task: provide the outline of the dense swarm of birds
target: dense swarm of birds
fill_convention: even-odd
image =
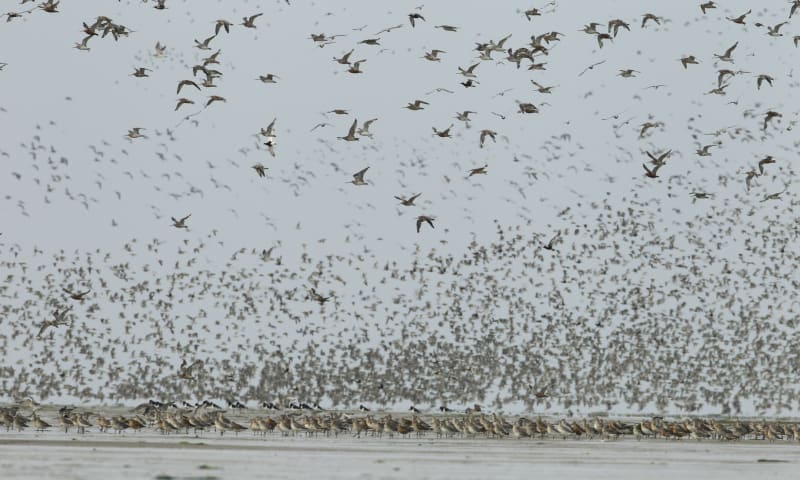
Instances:
[[[321,65],[327,76],[299,79],[250,58],[260,47],[259,34],[300,6],[281,1],[244,15],[241,22],[210,18],[191,23],[198,33],[180,45],[150,44],[147,25],[126,26],[126,12],[154,18],[192,10],[186,0],[120,2],[113,16],[96,15],[73,28],[84,35],[74,44],[81,65],[126,43],[138,43],[135,68],[118,74],[170,96],[148,124],[128,125],[115,140],[90,137],[91,160],[78,160],[47,139],[75,127],[50,120],[13,150],[8,137],[2,138],[4,208],[29,222],[60,222],[52,207],[95,218],[98,238],[108,226],[104,205],[114,205],[110,229],[137,232],[119,248],[100,247],[99,239],[85,236],[86,248],[49,248],[5,228],[0,239],[0,396],[113,403],[153,398],[174,402],[213,398],[248,403],[295,401],[330,407],[490,404],[493,408],[702,412],[782,412],[800,409],[797,273],[800,227],[793,188],[797,111],[786,105],[796,83],[789,59],[800,38],[789,33],[800,1],[763,3],[753,12],[728,11],[713,1],[669,6],[681,19],[650,13],[598,22],[561,16],[558,1],[535,7],[495,6],[515,31],[480,34],[467,28],[472,19],[421,5],[372,20],[398,24],[381,30],[352,24],[347,33],[314,33],[284,46],[305,63]],[[223,163],[210,155],[190,160],[180,153],[187,142],[212,150],[224,135],[208,137],[235,109],[249,107],[236,84],[242,77],[266,90],[301,81],[343,104],[349,95],[358,108],[316,104],[320,119],[291,115],[281,99],[258,107],[262,119]],[[49,0],[7,12],[1,39],[16,28],[33,29],[79,4]],[[693,50],[648,58],[641,45],[664,49],[684,30],[707,30],[724,46],[696,43]],[[733,434],[702,423],[639,425],[663,435]],[[482,416],[458,421],[510,431],[541,432],[534,421],[510,424]],[[126,213],[145,210],[152,223],[125,227]],[[356,99],[367,95],[396,106],[379,113]],[[431,79],[439,82],[401,99],[402,87]],[[566,436],[586,425],[545,425]],[[348,16],[327,12],[316,19],[316,27]],[[788,55],[782,62],[757,57],[762,49]],[[26,65],[0,62],[0,79]],[[327,234],[318,236],[300,226],[319,222]],[[397,67],[407,66],[438,71],[416,76]],[[752,425],[736,435],[768,435]],[[621,433],[635,433],[635,426],[613,425]],[[126,112],[110,109],[102,115],[124,117]],[[273,218],[276,209],[292,219]],[[2,109],[4,123],[15,114]]]

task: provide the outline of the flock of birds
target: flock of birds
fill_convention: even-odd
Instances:
[[[273,415],[230,413],[207,401],[190,409],[152,401],[136,407],[129,415],[96,413],[69,407],[60,408],[51,424],[37,413],[38,406],[20,405],[0,408],[0,426],[9,431],[23,432],[28,429],[39,432],[61,429],[68,435],[71,428],[75,433],[84,434],[93,429],[100,433],[122,434],[128,432],[155,431],[164,435],[192,435],[196,437],[209,430],[222,436],[227,432],[237,435],[248,430],[254,436],[278,433],[284,436],[309,435],[337,436],[342,435],[382,437],[422,437],[433,434],[436,438],[507,438],[616,439],[632,437],[638,440],[646,438],[736,441],[743,440],[800,441],[800,427],[797,423],[759,420],[752,421],[724,421],[697,417],[680,420],[667,420],[660,416],[637,421],[624,421],[595,417],[579,419],[565,418],[546,420],[539,416],[532,420],[522,415],[508,421],[503,415],[483,413],[479,406],[468,408],[466,414],[448,414],[431,416],[426,420],[417,412],[409,416],[386,414],[381,415],[318,411],[311,413],[286,412]],[[25,408],[32,408],[29,416],[24,413]]]
[[[800,145],[792,138],[798,112],[748,99],[782,83],[794,88],[793,73],[747,72],[746,46],[756,36],[795,48],[800,37],[785,38],[800,3],[794,0],[785,7],[725,14],[713,0],[685,8],[686,20],[643,12],[639,18],[589,22],[564,34],[548,28],[548,17],[562,8],[557,1],[508,13],[534,34],[520,43],[514,35],[464,40],[464,54],[476,59],[456,71],[463,81],[434,89],[403,107],[413,113],[431,109],[439,98],[483,92],[492,113],[460,109],[453,117],[463,129],[442,118],[419,144],[432,155],[442,152],[441,141],[466,146],[486,161],[433,167],[421,154],[397,161],[404,193],[379,190],[373,175],[387,163],[365,164],[392,147],[377,129],[388,118],[360,120],[345,107],[331,110],[304,135],[320,135],[340,117],[342,137],[319,139],[319,157],[331,174],[319,179],[322,166],[285,163],[286,145],[277,116],[252,136],[253,144],[238,151],[249,163],[187,165],[179,154],[181,130],[210,122],[215,109],[234,100],[216,92],[233,69],[218,41],[243,29],[259,31],[270,14],[251,11],[239,23],[219,18],[194,41],[194,62],[158,42],[141,61],[173,61],[183,71],[170,112],[181,116],[173,128],[130,126],[122,149],[117,141],[92,140],[94,191],[83,189],[71,174],[74,163],[45,139],[59,127],[52,121],[19,145],[30,157],[25,167],[0,150],[11,166],[10,176],[49,205],[56,193],[94,213],[107,198],[131,210],[149,199],[132,190],[120,171],[139,184],[156,185],[157,174],[181,191],[155,186],[156,194],[182,202],[212,196],[231,200],[238,189],[220,177],[287,184],[286,198],[301,198],[322,183],[347,184],[336,191],[356,198],[353,216],[384,208],[382,216],[412,217],[406,227],[420,240],[387,256],[384,235],[356,218],[325,238],[292,242],[296,230],[263,215],[271,245],[194,224],[208,212],[164,212],[150,205],[163,231],[142,233],[119,248],[90,247],[49,251],[6,230],[0,238],[0,397],[111,403],[157,398],[164,402],[198,398],[226,399],[231,404],[278,402],[334,407],[461,406],[479,402],[500,410],[609,410],[743,413],[800,410],[797,277],[799,222],[795,214],[792,159]],[[615,164],[604,178],[596,173],[571,119],[559,125],[564,132],[534,141],[535,122],[515,141],[494,124],[557,114],[559,92],[612,81],[596,75],[609,63],[602,55],[623,44],[632,31],[667,36],[690,18],[715,17],[732,46],[719,53],[654,59],[674,67],[672,84],[691,69],[702,69],[713,88],[686,102],[692,111],[740,86],[743,94],[734,101],[711,106],[742,118],[733,126],[700,127],[703,115],[693,112],[684,120],[693,151],[657,144],[668,129],[655,111],[637,125],[619,97],[619,113],[595,113],[595,120],[611,127],[607,151],[590,153]],[[711,420],[620,422],[506,420],[473,412],[464,417],[431,420],[343,415],[256,417],[246,427],[211,411],[155,411],[143,416],[110,418],[66,411],[55,424],[8,406],[0,418],[8,428],[91,427],[114,430],[154,427],[164,432],[214,427],[221,431],[359,432],[515,435],[649,435],[670,437],[797,438],[797,426],[759,422],[724,425]],[[421,6],[396,18],[399,23],[355,42],[351,36],[312,33],[306,57],[347,40],[345,50],[333,59],[338,74],[369,78],[372,55],[400,29],[459,36],[463,27],[441,23]],[[479,222],[466,206],[461,224],[430,213],[437,207],[489,202],[483,183],[504,169],[515,169],[495,190],[519,221],[488,220],[489,231],[462,231]],[[103,14],[83,23],[78,55],[92,55],[99,42],[135,41],[141,32]],[[527,90],[510,108],[504,98],[514,89],[485,93],[483,77],[494,67],[524,78]],[[28,10],[4,13],[8,24],[35,27],[38,15],[58,15],[67,3],[22,1]],[[137,145],[151,141],[160,165],[149,173],[119,162]],[[639,88],[631,102],[679,102],[658,96],[671,86],[661,82]],[[534,200],[550,179],[564,178],[567,201]],[[574,41],[593,58],[582,71],[558,53]],[[542,71],[569,67],[580,71],[563,86],[546,83]],[[612,193],[573,190],[570,179],[583,173]],[[185,1],[138,2],[165,15],[189,7]],[[647,75],[645,62],[607,75],[626,82]],[[457,52],[426,47],[419,61],[441,64]],[[439,194],[411,187],[441,167]],[[249,80],[279,89],[284,75],[265,73]],[[133,78],[154,80],[156,65],[134,66]],[[203,189],[186,180],[193,170],[211,174]],[[535,220],[543,205],[554,211],[552,223]],[[739,152],[754,145],[766,153],[746,159]],[[364,163],[347,170],[337,165],[346,156]],[[699,171],[710,171],[715,183],[698,184]],[[19,217],[29,217],[27,200],[17,200]],[[362,86],[366,96],[393,86]],[[632,165],[638,170],[632,179],[619,173]],[[1,74],[23,65],[0,63]],[[367,196],[397,201],[393,208]]]

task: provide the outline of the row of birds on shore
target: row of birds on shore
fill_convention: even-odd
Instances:
[[[666,420],[660,417],[637,421],[607,419],[596,416],[582,419],[544,419],[540,416],[532,420],[522,415],[510,421],[501,415],[476,412],[461,414],[431,416],[426,420],[418,414],[407,416],[388,414],[377,417],[371,414],[357,415],[345,412],[328,412],[316,414],[245,415],[239,414],[233,420],[222,410],[204,408],[192,410],[155,411],[148,414],[116,415],[61,409],[52,425],[34,411],[27,417],[15,407],[0,407],[0,427],[5,427],[6,432],[32,429],[38,433],[61,428],[68,434],[71,428],[81,435],[87,433],[87,429],[119,434],[147,430],[167,434],[199,435],[206,431],[216,432],[221,436],[228,432],[236,435],[247,430],[254,435],[265,435],[275,432],[285,435],[368,436],[413,436],[418,438],[433,434],[437,438],[513,438],[592,439],[649,438],[735,441],[739,440],[800,441],[800,427],[797,423],[762,420],[726,421],[696,417],[678,420]]]

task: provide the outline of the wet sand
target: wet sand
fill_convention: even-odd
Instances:
[[[282,436],[278,433],[258,438],[249,433],[222,437],[209,433],[199,436],[166,436],[149,432],[122,434],[88,433],[84,435],[54,431],[40,433],[26,431],[19,433],[4,432],[0,434],[0,470],[2,479],[26,478],[93,479],[121,478],[140,479],[241,479],[245,478],[438,479],[556,478],[622,479],[627,478],[723,478],[728,479],[791,478],[796,474],[800,460],[800,444],[747,441],[729,443],[712,441],[634,440],[487,439],[377,438]]]

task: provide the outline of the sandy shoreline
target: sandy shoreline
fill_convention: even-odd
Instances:
[[[638,441],[630,439],[608,441],[545,439],[510,440],[506,439],[355,438],[350,435],[335,437],[282,436],[277,434],[258,437],[249,434],[231,437],[208,434],[199,437],[169,436],[150,433],[120,435],[92,433],[80,436],[53,431],[42,433],[5,433],[0,436],[0,464],[4,478],[73,478],[77,479],[134,478],[166,479],[291,478],[411,478],[419,479],[470,478],[530,478],[532,471],[538,475],[558,475],[563,478],[752,478],[764,475],[792,475],[797,469],[800,444],[790,443],[647,440]]]

